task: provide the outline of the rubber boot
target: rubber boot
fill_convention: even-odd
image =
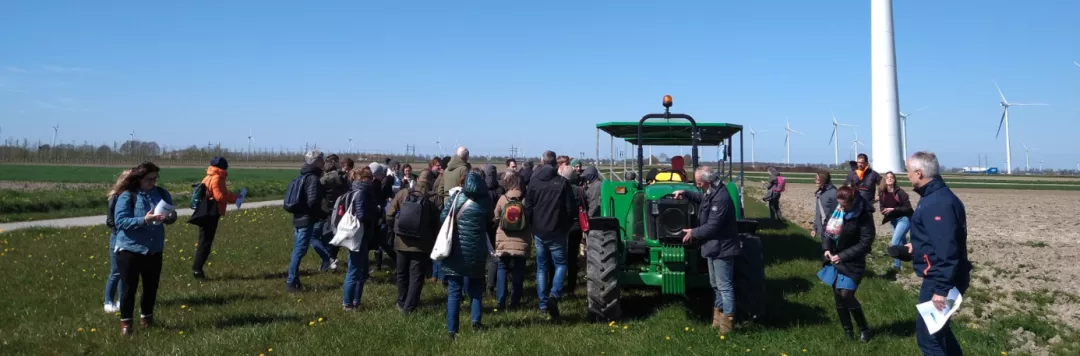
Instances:
[[[133,331],[133,324],[131,320],[121,320],[120,322],[121,336],[128,337],[126,336],[131,336]]]
[[[854,333],[851,319],[849,309],[840,307],[836,309],[838,316],[840,322],[843,328],[844,334],[848,339],[854,339]]]
[[[871,332],[867,324],[863,311],[860,306],[860,308],[851,309],[850,312],[854,319],[856,324],[859,328],[860,331],[859,340],[864,343],[869,342],[872,337]]]

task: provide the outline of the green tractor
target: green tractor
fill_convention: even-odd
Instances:
[[[647,114],[637,122],[610,122],[597,124],[598,130],[637,146],[636,171],[625,172],[621,182],[610,176],[601,185],[601,217],[590,219],[590,230],[587,237],[587,289],[589,314],[592,319],[601,321],[616,320],[621,317],[621,288],[625,286],[639,286],[658,287],[664,295],[688,296],[690,289],[710,288],[707,266],[700,256],[697,244],[683,245],[684,228],[697,227],[697,206],[685,199],[674,199],[673,192],[680,190],[701,192],[692,182],[699,160],[699,147],[718,147],[723,153],[723,158],[718,157],[721,173],[735,204],[740,233],[753,231],[755,223],[743,218],[743,171],[740,146],[738,168],[731,158],[732,138],[738,133],[740,145],[742,141],[742,126],[733,124],[697,122],[689,115],[670,112],[671,97],[664,96],[664,113]],[[684,171],[652,170],[647,178],[643,175],[645,168],[644,146],[691,146],[691,159]]]

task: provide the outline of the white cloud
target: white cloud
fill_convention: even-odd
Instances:
[[[14,66],[6,66],[5,68],[8,72],[17,73],[23,73],[27,72],[27,70]]]
[[[64,73],[85,72],[89,72],[90,69],[78,67],[68,67],[52,65],[46,65],[42,67],[46,70],[57,73]]]

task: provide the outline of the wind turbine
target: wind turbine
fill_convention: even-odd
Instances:
[[[842,126],[849,127],[856,127],[858,126],[847,124],[842,124],[838,122],[834,112],[832,114],[833,118],[832,122],[833,128],[832,134],[830,139],[830,143],[834,144],[834,164],[839,166],[838,153],[838,127]]]
[[[917,112],[929,107],[929,104],[919,109],[905,114],[902,110],[899,115],[901,122],[901,133],[902,153],[905,160],[908,157],[907,152],[907,146],[906,123],[907,117]]]
[[[1075,61],[1074,60],[1074,64],[1079,67],[1080,67],[1080,63],[1079,63]]]
[[[1025,171],[1030,171],[1029,163],[1030,153],[1032,151],[1036,151],[1039,149],[1037,148],[1030,148],[1025,144],[1021,144],[1024,148],[1025,152]]]
[[[248,155],[250,156],[252,153],[252,143],[254,140],[252,132],[252,131],[249,127],[249,136],[247,136],[248,146]]]
[[[998,133],[995,137],[997,138],[1000,134],[1002,126],[1004,126],[1005,130],[1006,158],[1007,174],[1012,174],[1011,169],[1011,146],[1008,111],[1010,106],[1044,106],[1048,104],[1036,103],[1027,104],[1015,103],[1008,103],[995,80],[994,82],[995,86],[999,92],[1002,99],[1000,104],[1003,108],[1003,114],[1000,122],[999,123]]]
[[[1044,161],[1042,160],[1039,161],[1039,166],[1040,170],[1039,168],[1040,173],[1044,171],[1043,169],[1043,165]]]
[[[756,167],[755,162],[756,162],[755,157],[756,133],[757,134],[758,132],[754,130],[752,126],[749,127],[749,132],[751,136],[752,141],[751,150],[751,160],[752,166]],[[766,131],[760,131],[763,132],[768,132]]]
[[[435,142],[438,148],[440,156],[443,152],[443,149],[441,145],[441,137],[438,137],[436,141]]]
[[[351,154],[353,151],[353,139],[351,138],[348,139],[349,144],[349,148],[348,152]]]
[[[792,132],[800,134],[804,134],[798,131],[791,128],[789,120],[785,119],[786,123],[785,129],[786,133],[785,139],[786,153],[786,162],[789,166],[791,164],[790,159],[790,136]]]
[[[52,138],[52,142],[50,148],[55,150],[56,140],[58,133],[59,124],[56,125],[51,127],[54,129],[54,134]]]
[[[855,138],[852,144],[852,156],[857,156],[858,152],[858,148],[860,145],[864,147],[865,147],[865,144],[859,140],[857,131],[855,131]]]

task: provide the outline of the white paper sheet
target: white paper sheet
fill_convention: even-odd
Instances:
[[[155,207],[153,211],[155,215],[163,215],[167,217],[173,212],[174,208],[171,204],[169,204],[162,199]],[[154,222],[154,224],[159,224],[162,222]]]
[[[946,297],[946,308],[943,310],[938,310],[931,301],[924,302],[916,305],[917,309],[924,321],[930,334],[934,334],[943,328],[945,324],[959,309],[963,300],[962,296],[956,288],[951,289]]]

